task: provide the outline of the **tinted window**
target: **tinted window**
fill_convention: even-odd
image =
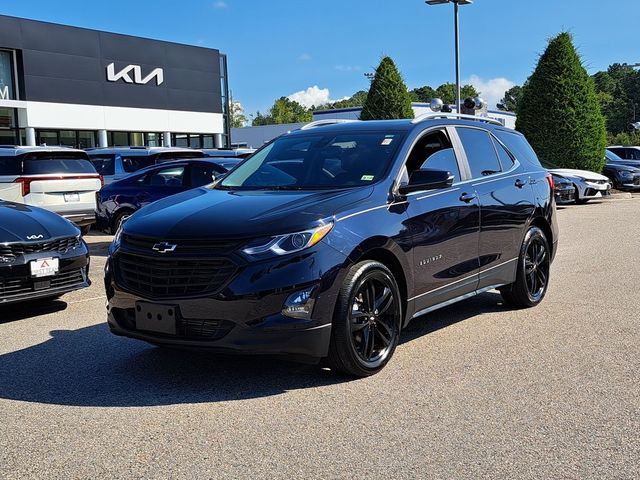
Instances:
[[[103,156],[91,156],[91,161],[95,168],[98,173],[102,175],[115,175],[115,162],[114,155],[105,155]]]
[[[182,159],[197,158],[202,158],[205,156],[203,152],[197,151],[191,152],[163,152],[157,155],[158,161],[166,161]]]
[[[210,184],[215,180],[217,176],[221,175],[223,169],[214,165],[191,165],[191,187],[198,187]]]
[[[626,150],[627,154],[626,158],[628,159],[635,160],[640,160],[640,149],[631,148],[627,148]]]
[[[12,156],[8,157],[0,157],[0,175],[21,175],[21,163],[20,159]]]
[[[152,165],[155,163],[155,159],[153,157],[144,155],[137,156],[122,156],[122,163],[124,171],[128,173],[134,172],[141,169]]]
[[[492,139],[494,143],[500,162],[503,171],[506,171],[512,168],[514,164],[514,160],[511,156],[500,143],[494,139]]]
[[[179,187],[183,185],[184,167],[170,167],[147,173],[138,179],[138,183],[158,187],[162,187],[166,186],[171,187]]]
[[[453,148],[446,148],[448,149],[441,150],[435,153],[428,158],[421,167],[422,168],[434,169],[448,171],[454,176],[454,183],[460,181],[460,173],[455,153]]]
[[[516,132],[510,132],[498,129],[494,131],[495,134],[501,142],[503,142],[508,149],[521,163],[525,161],[536,166],[540,166],[540,162],[535,152],[523,135]]]
[[[74,174],[96,174],[97,172],[91,162],[86,158],[82,156],[76,156],[70,153],[63,152],[55,153],[48,152],[40,154],[28,154],[22,157],[23,163],[23,172],[25,175]]]
[[[395,153],[402,143],[403,134],[395,132],[350,132],[342,133],[328,132],[322,133],[319,128],[317,133],[280,137],[233,170],[218,186],[222,188],[255,189],[325,189],[342,188],[369,185],[381,179],[387,171]]]
[[[493,143],[488,133],[482,130],[470,128],[457,128],[458,133],[462,142],[469,164],[473,178],[478,178],[494,174],[501,171],[501,167],[498,161]]]

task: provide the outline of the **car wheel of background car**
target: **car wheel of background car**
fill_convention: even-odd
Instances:
[[[501,288],[500,291],[505,302],[513,307],[526,308],[535,306],[541,302],[545,295],[548,288],[550,269],[551,254],[548,242],[544,233],[540,228],[534,226],[527,231],[520,252],[516,277],[516,281],[510,285]]]
[[[126,218],[132,215],[134,212],[130,210],[122,210],[116,214],[113,218],[111,228],[111,235],[115,235],[122,221]]]
[[[402,306],[398,285],[393,275],[383,264],[373,261],[363,261],[353,266],[346,277],[340,291],[334,315],[328,361],[330,368],[353,376],[364,377],[377,373],[389,362],[399,341]]]
[[[588,199],[584,199],[580,198],[579,191],[578,187],[575,187],[575,203],[579,205],[585,204],[590,200]]]
[[[89,234],[91,230],[92,225],[85,225],[80,227],[81,235],[84,236]]]

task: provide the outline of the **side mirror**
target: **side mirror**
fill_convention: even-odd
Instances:
[[[445,188],[452,186],[454,178],[452,174],[448,171],[431,169],[420,169],[413,172],[410,177],[408,184],[402,185],[399,188],[400,194],[405,195],[412,192],[438,189]]]

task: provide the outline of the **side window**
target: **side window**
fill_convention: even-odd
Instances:
[[[95,168],[98,173],[102,175],[115,175],[115,155],[103,155],[101,156],[90,156],[91,161]]]
[[[499,160],[503,171],[507,171],[511,169],[515,163],[514,160],[509,152],[507,152],[500,142],[493,138],[494,145],[498,154]]]
[[[471,173],[473,178],[480,178],[498,173],[502,171],[492,140],[487,132],[479,129],[471,128],[457,127],[457,131],[463,145],[468,160]]]
[[[408,181],[410,175],[416,170],[424,168],[443,170],[449,171],[454,177],[454,183],[461,181],[460,171],[453,147],[447,135],[444,131],[437,131],[426,135],[420,139],[418,141],[409,155],[405,165],[406,167],[406,177],[403,181]]]
[[[184,167],[171,167],[154,171],[140,177],[137,181],[138,184],[147,185],[155,187],[180,187],[183,185]]]
[[[627,149],[627,151],[628,153],[626,158],[628,159],[635,160],[640,160],[640,150],[635,148],[631,148]]]
[[[191,165],[191,187],[198,187],[210,184],[222,173],[216,169],[213,165]]]
[[[148,156],[140,155],[138,156],[130,156],[128,157],[122,156],[122,164],[124,169],[126,173],[131,173],[154,164],[154,158]]]

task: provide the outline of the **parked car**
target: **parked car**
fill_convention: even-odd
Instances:
[[[52,299],[71,291],[90,286],[88,274],[89,266],[89,255],[87,246],[81,237],[79,229],[61,216],[43,209],[19,203],[0,200],[0,305],[16,302],[38,299]]]
[[[61,215],[81,227],[83,235],[87,233],[95,221],[96,193],[103,186],[103,179],[97,172],[84,151],[62,147],[36,147],[0,146],[0,199],[12,201],[45,208]]]
[[[551,175],[542,167],[524,136],[490,119],[464,120],[439,114],[408,120],[354,122],[297,130],[272,141],[217,182],[158,201],[124,220],[109,250],[105,279],[108,302],[108,323],[112,332],[156,344],[215,349],[228,352],[285,354],[325,360],[332,368],[358,377],[378,373],[393,355],[402,329],[412,319],[449,304],[498,287],[506,303],[518,307],[533,307],[543,300],[549,284],[550,264],[556,251],[558,233]]]
[[[109,184],[141,169],[163,161],[169,161],[181,159],[202,158],[206,155],[200,150],[169,147],[111,147],[107,148],[96,148],[88,150],[89,156],[96,169],[105,178],[105,184]]]
[[[555,199],[557,204],[561,205],[566,204],[575,203],[575,188],[572,181],[560,175],[556,174],[552,174],[554,183],[554,193]]]
[[[584,204],[593,199],[600,199],[610,194],[611,185],[610,181],[606,176],[589,171],[572,169],[550,169],[550,173],[560,175],[566,178],[572,182],[575,190],[575,202],[578,204]]]
[[[625,160],[633,160],[640,161],[640,146],[624,146],[618,145],[616,146],[611,146],[607,147],[608,151],[612,152],[621,158]]]
[[[211,157],[236,157],[242,159],[246,158],[252,155],[256,150],[249,148],[235,148],[231,149],[202,149],[206,156]]]
[[[603,172],[611,181],[614,188],[621,190],[636,190],[640,189],[640,161],[626,160],[622,159],[614,153],[607,150],[605,155],[606,161]]]
[[[98,228],[111,233],[115,233],[122,219],[129,216],[139,209],[162,198],[179,193],[192,188],[209,184],[228,171],[228,162],[237,162],[236,159],[197,159],[186,161],[174,161],[155,165],[143,169],[122,179],[105,186],[99,193],[97,197],[96,222]]]

